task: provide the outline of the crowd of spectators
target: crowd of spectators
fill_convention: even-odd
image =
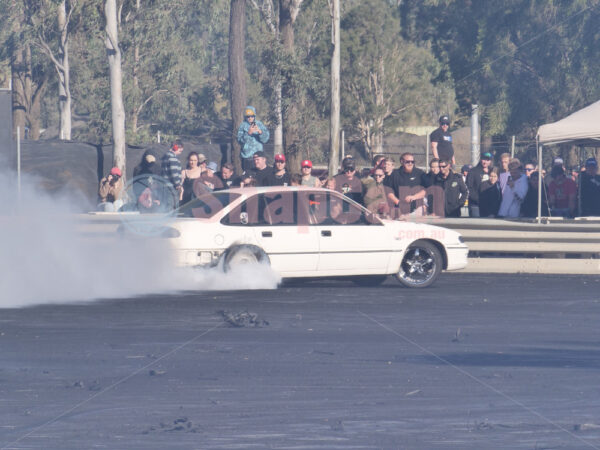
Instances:
[[[428,173],[415,166],[414,154],[402,153],[397,169],[393,156],[377,155],[366,175],[360,177],[353,157],[345,157],[339,174],[328,177],[314,176],[312,160],[301,161],[301,173],[289,173],[286,167],[286,157],[282,154],[276,154],[271,165],[262,149],[252,154],[253,168],[236,175],[233,164],[227,163],[219,168],[217,163],[196,152],[189,152],[185,169],[180,166],[178,156],[183,150],[183,144],[176,140],[171,149],[159,160],[151,151],[144,153],[140,163],[134,170],[133,193],[137,210],[147,212],[173,208],[205,193],[236,187],[269,186],[303,186],[333,189],[362,204],[370,211],[382,217],[395,218],[408,215],[450,217],[501,217],[509,218],[524,217],[533,218],[538,215],[538,189],[539,171],[533,163],[522,164],[519,159],[501,156],[498,168],[493,165],[493,156],[488,152],[483,152],[476,167],[454,172],[451,159],[431,159]],[[575,181],[565,169],[560,158],[555,161],[549,175],[542,179],[542,216],[574,217],[580,205],[582,215],[600,216],[600,178],[597,161],[590,157]],[[101,211],[116,211],[123,204],[119,197],[123,190],[120,171],[116,167],[100,182]],[[167,180],[176,197],[165,202],[165,186],[155,181],[159,179]]]
[[[427,172],[417,167],[414,155],[408,152],[400,155],[398,168],[393,157],[381,155],[374,156],[372,166],[361,176],[352,157],[343,158],[340,173],[320,178],[314,175],[312,161],[307,159],[301,162],[300,173],[288,173],[285,155],[277,153],[270,165],[261,146],[269,140],[268,130],[255,116],[256,110],[250,106],[246,109],[237,137],[242,149],[242,174],[236,174],[233,164],[227,162],[219,169],[217,163],[196,152],[189,152],[184,169],[178,159],[185,149],[181,140],[174,141],[170,149],[160,158],[150,150],[145,152],[139,165],[134,169],[132,187],[133,199],[128,203],[141,212],[151,212],[173,209],[205,193],[235,187],[268,186],[303,186],[333,189],[361,204],[373,213],[385,218],[396,218],[408,215],[422,216],[461,217],[467,210],[470,217],[530,218],[538,216],[538,195],[540,172],[534,163],[523,163],[506,152],[500,156],[496,167],[491,153],[484,150],[476,167],[465,165],[458,171],[454,171],[455,159],[448,130],[449,122],[447,115],[440,118],[440,128],[431,133],[433,158]],[[579,213],[587,216],[600,216],[600,178],[596,158],[589,158],[580,173],[566,171],[562,159],[556,158],[548,176],[542,171],[542,193],[541,216],[573,217]],[[99,189],[100,209],[106,211],[117,211],[122,205],[123,184],[120,170],[116,167],[101,181]]]

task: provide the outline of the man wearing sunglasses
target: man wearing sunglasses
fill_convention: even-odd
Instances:
[[[452,143],[452,136],[449,131],[450,121],[448,115],[444,115],[439,118],[440,126],[430,134],[430,140],[433,157],[439,159],[445,159],[451,161],[452,165],[456,165]]]
[[[362,203],[363,198],[362,191],[362,184],[356,173],[355,161],[351,158],[347,157],[342,161],[342,172],[334,177],[336,189],[338,191],[358,202]]]
[[[412,213],[421,214],[423,213],[424,198],[426,193],[425,188],[427,184],[426,174],[420,169],[415,167],[415,159],[413,154],[409,153],[405,153],[400,156],[401,167],[393,171],[391,175],[389,184],[392,190],[388,195],[389,200],[398,210],[399,215]]]
[[[256,152],[263,151],[263,145],[268,142],[270,135],[268,130],[262,122],[256,119],[256,111],[254,107],[248,106],[244,111],[244,120],[238,129],[237,136],[237,140],[241,147],[242,167],[244,171],[250,171],[254,169],[254,164],[253,157]]]
[[[434,185],[443,189],[444,193],[444,211],[445,217],[460,217],[462,207],[466,202],[468,191],[461,174],[456,173],[452,171],[450,159],[442,159],[439,163],[440,171],[435,180]]]

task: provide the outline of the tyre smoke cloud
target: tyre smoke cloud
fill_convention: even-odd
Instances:
[[[226,273],[217,268],[203,269],[179,268],[174,265],[174,258],[165,239],[151,238],[124,239],[114,236],[83,234],[78,226],[77,213],[94,209],[77,196],[63,192],[52,196],[36,187],[37,179],[23,176],[21,192],[17,193],[16,174],[3,171],[0,175],[0,201],[3,206],[0,212],[0,309],[22,307],[48,303],[82,303],[99,299],[122,298],[152,294],[199,290],[273,289],[281,280],[268,266],[248,266]]]

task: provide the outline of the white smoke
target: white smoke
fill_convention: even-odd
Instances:
[[[172,293],[187,290],[273,289],[281,279],[266,266],[251,266],[225,274],[219,269],[184,269],[175,267],[172,256],[164,239],[153,238],[130,240],[90,234],[82,235],[77,225],[76,212],[83,207],[78,197],[64,194],[51,196],[36,188],[33,178],[24,177],[20,194],[16,188],[16,177],[11,173],[0,173],[0,235],[0,308],[21,307],[45,303],[79,303],[97,299],[122,298],[160,293]]]

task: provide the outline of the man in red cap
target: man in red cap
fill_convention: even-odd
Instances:
[[[302,161],[301,166],[302,185],[312,187],[321,187],[321,183],[318,178],[312,175],[312,162],[308,159]]]
[[[100,203],[98,206],[99,211],[112,212],[118,211],[123,204],[123,202],[120,198],[123,189],[122,172],[118,167],[113,167],[108,175],[100,181],[99,191]]]
[[[274,160],[274,166],[273,171],[267,179],[267,186],[287,186],[291,185],[290,177],[286,170],[285,165],[286,160],[284,154],[276,154]]]

